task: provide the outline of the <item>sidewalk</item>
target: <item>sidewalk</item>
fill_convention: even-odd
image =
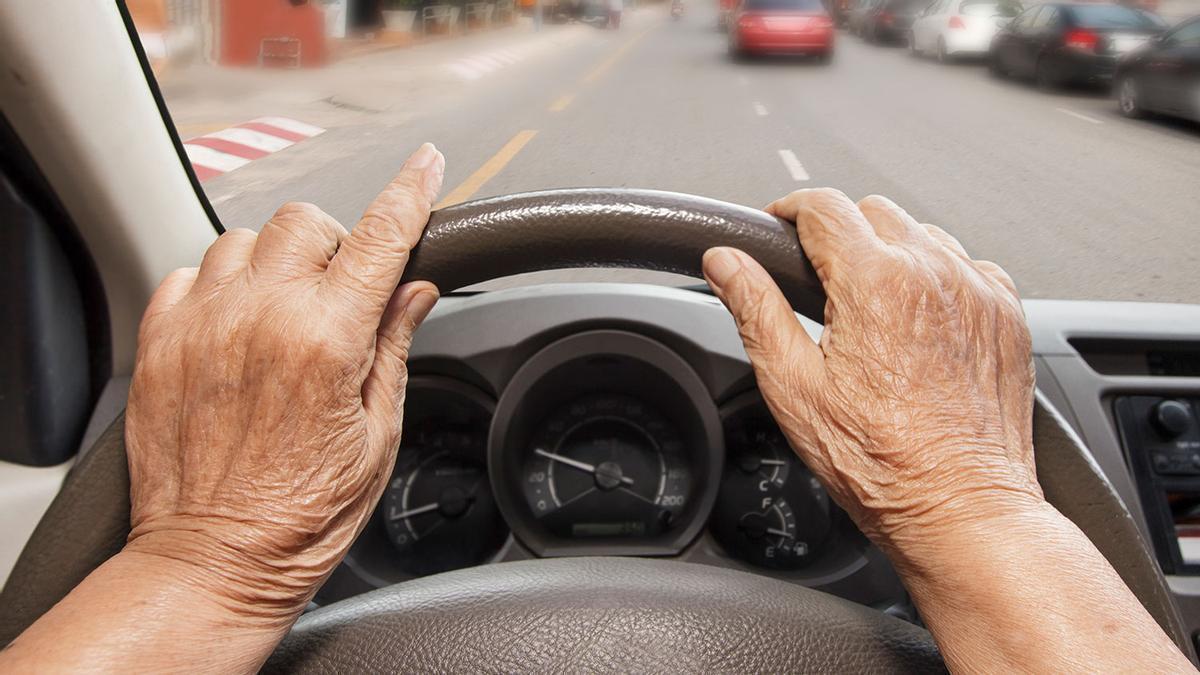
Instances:
[[[597,32],[582,25],[545,26],[537,33],[527,20],[509,27],[455,37],[429,40],[403,48],[360,48],[323,68],[291,70],[223,67],[198,63],[166,72],[159,83],[181,137],[187,139],[259,117],[284,116],[326,128],[361,119],[363,114],[382,116],[381,123],[400,123],[411,113],[414,101],[442,95],[523,61],[538,58]]]

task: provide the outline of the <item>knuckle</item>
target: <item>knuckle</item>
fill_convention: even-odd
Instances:
[[[402,221],[393,213],[376,209],[370,209],[363,217],[356,228],[352,239],[365,249],[375,252],[386,252],[391,256],[407,256],[411,246],[401,235],[403,231]]]
[[[317,328],[305,330],[300,335],[280,337],[280,347],[293,356],[301,363],[315,372],[322,373],[339,381],[350,377],[359,371],[359,365],[345,346],[344,341],[331,330]]]
[[[287,222],[317,219],[325,219],[326,213],[314,204],[307,202],[291,201],[284,204],[278,208],[271,220],[273,221],[278,220]]]
[[[835,188],[825,187],[821,187],[797,191],[797,193],[806,203],[816,206],[829,206],[851,204],[853,203],[845,193]]]
[[[220,237],[221,239],[244,242],[253,242],[257,240],[258,236],[257,232],[247,228],[235,228],[225,231]]]
[[[887,212],[893,210],[894,206],[893,202],[889,199],[881,195],[875,194],[871,194],[858,201],[857,205],[861,211],[866,211]]]

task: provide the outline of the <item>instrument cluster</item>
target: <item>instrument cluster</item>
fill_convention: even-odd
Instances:
[[[674,556],[684,560],[730,565],[800,580],[823,575],[860,559],[865,542],[792,449],[755,390],[717,405],[702,379],[680,355],[653,339],[621,330],[594,330],[567,336],[541,349],[519,367],[497,399],[470,384],[444,376],[413,377],[409,385],[404,434],[394,471],[376,513],[323,593],[327,601],[416,577],[492,562],[524,558],[587,555]]]

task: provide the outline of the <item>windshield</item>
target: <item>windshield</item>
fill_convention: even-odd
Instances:
[[[1200,284],[1196,203],[1200,174],[1200,134],[1194,124],[1163,116],[1123,117],[1113,82],[1115,63],[1073,59],[1043,87],[1034,87],[1036,58],[1016,44],[994,61],[989,21],[956,28],[946,14],[1010,17],[1019,11],[1016,2],[946,2],[910,22],[904,9],[925,10],[923,0],[890,0],[886,12],[851,12],[854,3],[832,0],[744,0],[746,9],[823,11],[831,20],[774,18],[739,26],[732,0],[486,0],[273,0],[149,1],[129,5],[188,160],[224,228],[260,226],[288,200],[313,202],[349,228],[411,150],[429,140],[445,153],[448,168],[438,207],[483,197],[563,187],[649,188],[689,193],[759,208],[796,189],[835,186],[857,200],[873,194],[889,196],[920,222],[936,224],[958,238],[971,255],[1003,265],[1026,297],[1195,302]],[[696,279],[626,271],[584,270],[497,281],[486,288],[545,280],[646,280],[653,283],[696,284]],[[1086,5],[1072,9],[1087,26],[1154,26],[1141,12],[1113,5]],[[1105,49],[1137,49],[1146,43],[1131,39],[1103,43]]]

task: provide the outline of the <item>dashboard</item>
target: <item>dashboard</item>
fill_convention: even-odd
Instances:
[[[404,436],[386,492],[367,526],[315,599],[319,605],[442,571],[516,560],[570,556],[650,556],[737,569],[813,588],[908,619],[916,617],[900,582],[885,556],[861,535],[799,460],[765,408],[734,323],[715,297],[698,290],[646,284],[573,283],[531,285],[444,297],[419,331],[412,347]],[[1189,632],[1200,628],[1200,529],[1193,527],[1200,493],[1200,431],[1200,306],[1036,300],[1025,302],[1040,393],[1076,431],[1156,552]],[[1184,433],[1171,435],[1160,413],[1194,408],[1197,422]],[[803,327],[817,338],[822,327],[802,318]],[[1189,461],[1185,471],[1170,461]]]
[[[733,323],[714,297],[681,288],[603,284],[536,285],[444,299],[419,332],[411,353],[403,438],[392,475],[377,510],[347,556],[315,599],[319,605],[420,576],[509,560],[571,556],[656,556],[746,570],[817,588],[910,618],[904,590],[883,555],[870,545],[797,456],[762,402]]]

